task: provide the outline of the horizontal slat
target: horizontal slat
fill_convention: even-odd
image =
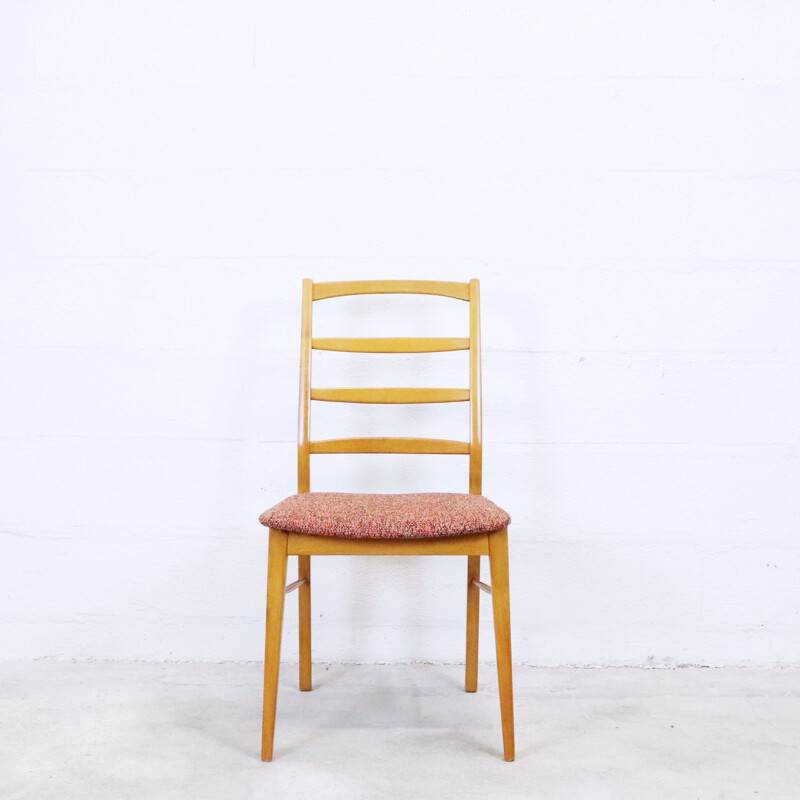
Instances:
[[[312,338],[312,348],[319,350],[368,353],[415,353],[452,351],[469,349],[469,338],[455,338],[394,337],[390,338]]]
[[[382,387],[378,388],[312,388],[310,394],[310,400],[342,402],[388,404],[425,403],[456,402],[469,400],[469,390],[452,388],[419,388],[405,387],[395,388]]]
[[[287,544],[287,555],[488,555],[488,535],[484,533],[439,537],[404,539],[387,539],[375,538],[349,539],[340,537],[313,535],[298,533],[289,533]]]
[[[409,280],[373,280],[371,281],[353,281],[325,282],[313,284],[313,300],[320,300],[335,297],[365,294],[410,293],[444,296],[466,301],[469,300],[469,283],[435,281]]]
[[[402,438],[381,437],[377,438],[351,438],[314,441],[310,442],[310,453],[315,454],[358,453],[407,453],[430,454],[469,454],[469,443],[453,440],[426,438]]]

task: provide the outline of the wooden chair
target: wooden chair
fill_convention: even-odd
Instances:
[[[299,589],[299,682],[301,691],[311,690],[311,660],[310,557],[318,555],[467,555],[466,692],[477,691],[480,589],[492,595],[504,754],[505,761],[514,761],[514,736],[510,634],[507,533],[508,515],[481,495],[482,457],[481,426],[481,378],[478,279],[466,283],[403,280],[312,283],[310,279],[303,281],[298,448],[298,493],[261,515],[260,522],[270,528],[269,545],[262,743],[262,760],[272,760],[285,593]],[[437,295],[469,302],[470,329],[468,338],[312,338],[312,302],[351,295],[398,293]],[[460,454],[469,455],[469,494],[365,495],[310,492],[310,455],[328,453],[393,453]],[[309,409],[311,400],[366,403],[470,402],[470,441],[423,438],[358,438],[309,441]],[[311,351],[315,349],[365,353],[414,353],[469,350],[470,389],[418,388],[311,388],[310,383]],[[298,556],[298,579],[286,587],[287,556]],[[480,581],[480,555],[489,555],[492,587]]]

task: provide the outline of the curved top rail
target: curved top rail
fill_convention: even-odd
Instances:
[[[417,280],[369,280],[367,281],[344,281],[313,283],[313,301],[336,297],[366,294],[420,294],[444,296],[469,302],[470,296],[470,283]]]

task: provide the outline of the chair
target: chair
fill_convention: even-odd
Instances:
[[[514,761],[514,737],[510,632],[507,532],[509,515],[481,495],[482,462],[479,280],[466,283],[403,280],[312,283],[308,278],[303,281],[298,446],[298,492],[262,514],[259,521],[270,529],[269,540],[262,744],[262,760],[272,761],[284,599],[286,594],[298,588],[299,606],[299,690],[311,690],[311,664],[310,557],[320,555],[467,555],[466,692],[477,690],[479,599],[481,589],[492,595],[504,754],[505,761]],[[469,338],[314,338],[312,334],[312,306],[315,301],[351,295],[400,293],[438,295],[469,302]],[[310,492],[310,454],[387,453],[457,454],[469,455],[469,494],[358,494]],[[470,442],[427,438],[358,438],[309,441],[309,412],[311,401],[366,403],[470,402]],[[310,384],[311,351],[315,349],[365,353],[415,353],[469,350],[470,389],[420,388],[312,388]],[[298,579],[286,587],[287,556],[298,556]],[[492,587],[480,581],[480,555],[489,555]]]

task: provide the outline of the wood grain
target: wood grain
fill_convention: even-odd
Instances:
[[[300,384],[298,418],[298,493],[310,492],[310,454],[341,453],[436,453],[469,455],[469,493],[481,493],[482,476],[480,317],[479,281],[475,278],[468,283],[429,281],[354,281],[319,283],[306,279],[303,283],[301,326]],[[488,554],[490,562],[504,754],[506,761],[514,760],[514,734],[508,576],[507,530],[492,533],[416,539],[351,539],[270,530],[262,735],[262,760],[272,760],[287,560],[288,555],[298,555],[298,579],[288,589],[298,588],[299,616],[299,683],[301,691],[311,690],[311,633],[310,556],[315,555],[467,555],[467,620],[465,689],[470,692],[477,690],[480,590],[488,588],[480,580],[480,557]],[[371,293],[413,293],[446,296],[469,302],[469,337],[312,338],[312,310],[314,300]],[[362,403],[429,403],[470,401],[469,442],[443,439],[404,437],[371,437],[334,439],[310,442],[309,437],[310,400]],[[411,353],[451,351],[469,349],[469,388],[311,388],[312,350],[377,353]]]
[[[385,539],[379,538],[357,539],[296,533],[288,533],[287,551],[289,555],[480,555],[489,553],[487,534],[466,534],[457,536],[408,539]]]
[[[452,282],[412,280],[373,280],[371,281],[349,281],[316,283],[314,287],[313,300],[319,300],[336,297],[366,294],[387,294],[402,293],[435,295],[449,297],[465,301],[469,299],[469,284]]]
[[[301,344],[300,367],[298,425],[298,493],[308,492],[310,488],[309,411],[310,405],[311,377],[311,350],[312,304],[313,282],[306,278],[303,283],[301,318]]]
[[[311,637],[311,586],[310,557],[306,555],[299,555],[298,560],[298,580],[303,581],[298,590],[299,618],[299,687],[301,691],[310,691],[312,686]]]
[[[310,392],[310,399],[317,401],[383,404],[408,404],[454,402],[468,401],[470,397],[469,389],[447,388],[380,387],[374,388],[312,388]]]
[[[426,353],[468,350],[470,345],[469,338],[451,337],[447,338],[403,337],[388,337],[384,338],[312,338],[312,349],[330,351],[365,353]]]
[[[469,492],[477,494],[482,493],[482,417],[481,394],[482,388],[481,365],[480,318],[480,288],[478,279],[471,279],[470,284],[470,423],[470,454],[469,477]]]
[[[465,688],[466,692],[477,692],[479,639],[479,624],[480,592],[476,584],[480,577],[480,556],[469,556],[467,574],[467,608],[466,651]]]
[[[400,453],[433,454],[469,454],[469,443],[455,440],[448,440],[428,438],[398,437],[374,437],[372,438],[348,438],[314,441],[310,442],[310,453],[315,454],[360,453]]]
[[[270,528],[269,541],[267,596],[263,709],[262,724],[262,746],[261,757],[263,761],[272,761],[281,645],[281,639],[285,591],[288,534]]]
[[[513,761],[515,757],[513,693],[510,621],[508,550],[508,538],[506,528],[489,535],[489,555],[492,585],[492,594],[497,661],[504,754],[505,761]]]

